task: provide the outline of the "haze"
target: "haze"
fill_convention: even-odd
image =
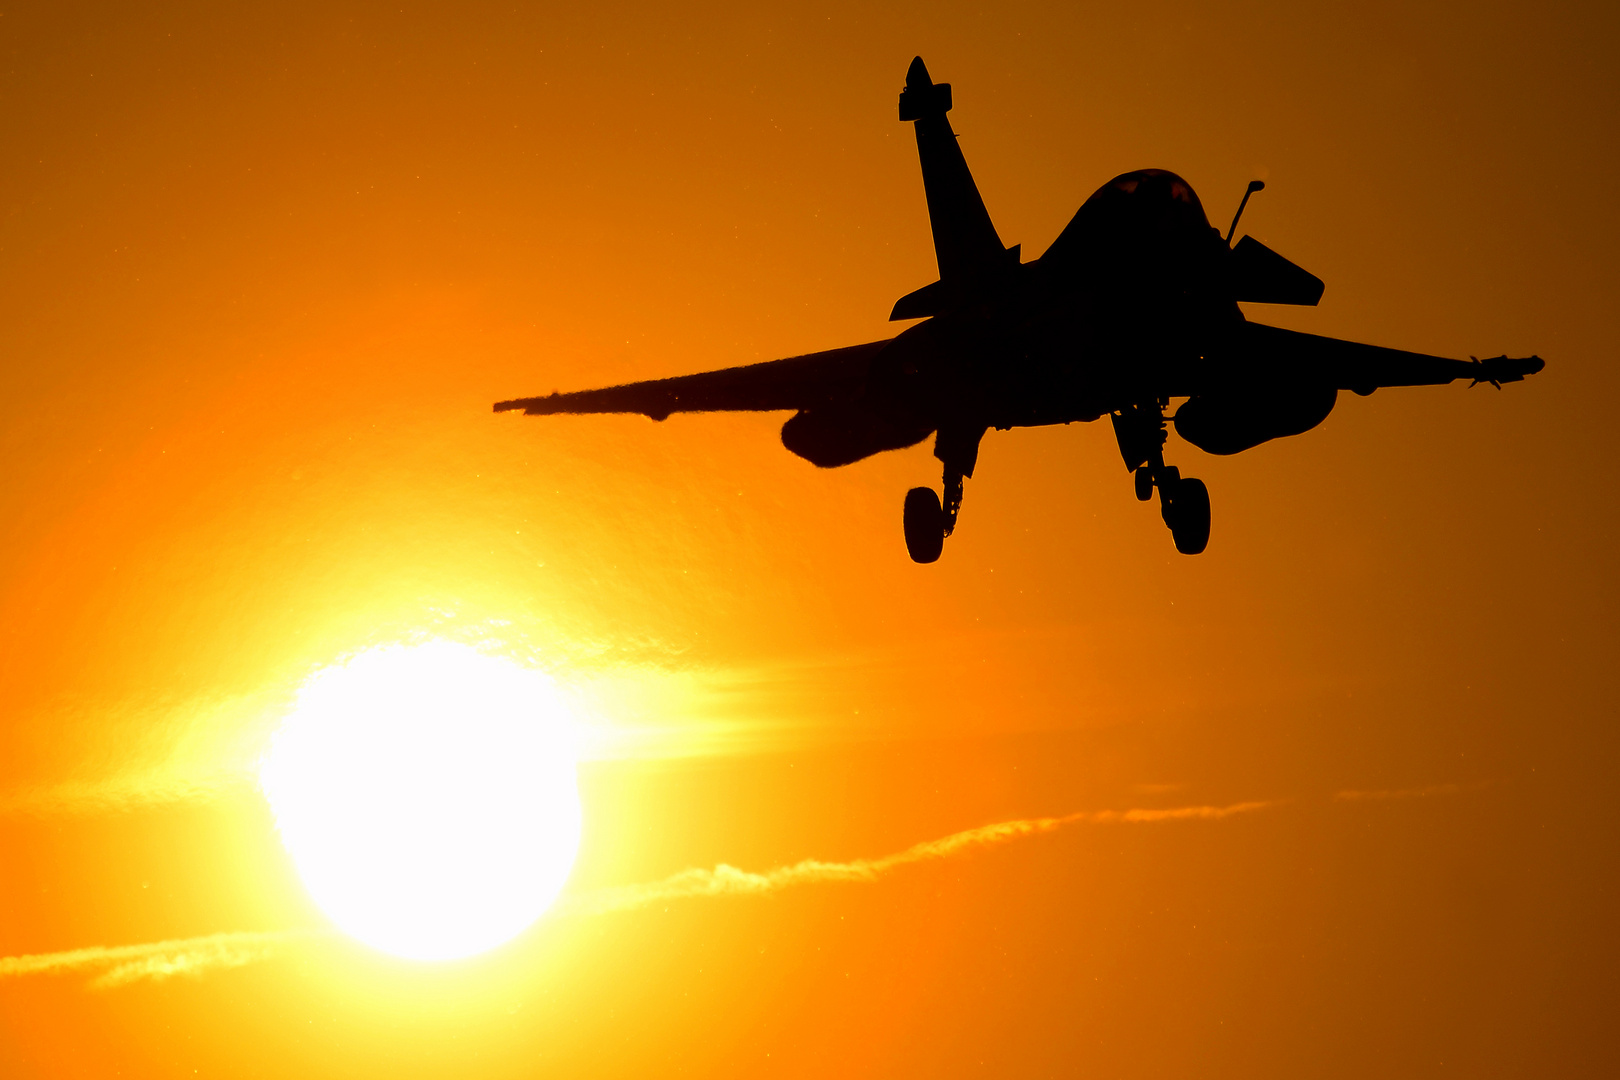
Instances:
[[[796,11],[742,7],[38,6],[0,13],[0,80],[0,959],[193,941],[178,949],[0,969],[0,1072],[12,1077],[1277,1076],[1612,1075],[1616,994],[1615,428],[1620,26],[1613,5],[848,5]],[[947,559],[914,566],[899,531],[905,489],[940,480],[928,444],[824,472],[781,448],[781,416],[492,417],[491,401],[777,358],[887,336],[893,301],[937,276],[912,133],[894,103],[913,55],[956,89],[951,119],[1002,238],[1037,256],[1095,187],[1128,168],[1174,169],[1224,227],[1250,179],[1264,179],[1242,228],[1327,282],[1320,309],[1254,309],[1263,322],[1449,356],[1543,355],[1548,369],[1526,384],[1346,394],[1320,429],[1223,459],[1171,442],[1218,508],[1207,553],[1177,556],[1155,509],[1135,502],[1107,423],[988,434]],[[503,949],[447,966],[394,961],[326,932],[251,778],[267,739],[309,673],[368,647],[445,639],[545,671],[586,723],[582,844],[560,908]]]

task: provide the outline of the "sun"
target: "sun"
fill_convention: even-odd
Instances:
[[[470,956],[504,943],[530,925],[554,900],[571,871],[580,840],[581,813],[568,712],[549,680],[540,673],[450,642],[372,649],[311,676],[298,695],[296,708],[273,738],[258,774],[282,839],[314,901],[339,928],[379,950],[410,959],[441,960]]]

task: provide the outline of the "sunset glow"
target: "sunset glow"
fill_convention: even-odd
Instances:
[[[63,3],[0,6],[0,1080],[1045,1080],[1396,1080],[1620,1077],[1620,689],[1620,426],[1607,413],[1620,387],[1620,2],[1392,3],[650,4]],[[1296,334],[1448,359],[1471,370],[1443,386],[1360,378]],[[1546,363],[1498,390],[1501,357]]]
[[[262,764],[260,778],[281,835],[312,897],[343,931],[385,952],[418,960],[441,960],[477,954],[504,942],[532,923],[554,899],[569,874],[579,844],[581,817],[565,711],[545,677],[461,646],[441,642],[417,647],[376,649],[311,677]]]

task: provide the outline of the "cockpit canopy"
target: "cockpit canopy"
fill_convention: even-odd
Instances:
[[[1101,187],[1086,202],[1081,209],[1082,214],[1090,207],[1112,203],[1123,205],[1120,200],[1129,198],[1134,206],[1162,205],[1173,203],[1196,210],[1199,220],[1207,224],[1199,199],[1186,181],[1177,175],[1166,170],[1146,169],[1122,174]]]
[[[1209,250],[1214,231],[1196,194],[1184,179],[1166,170],[1147,169],[1124,173],[1105,184],[1088,198],[1040,261],[1050,266],[1073,272],[1088,264],[1178,261]]]

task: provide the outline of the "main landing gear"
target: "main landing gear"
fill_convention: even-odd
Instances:
[[[1177,550],[1186,555],[1200,554],[1208,547],[1211,513],[1207,486],[1199,479],[1182,477],[1177,468],[1164,463],[1163,450],[1167,437],[1163,412],[1165,401],[1127,408],[1111,415],[1125,465],[1133,471],[1136,498],[1150,502],[1156,489],[1159,494],[1162,518],[1170,530]],[[908,553],[915,563],[928,564],[940,559],[945,539],[954,531],[963,498],[964,479],[971,477],[984,427],[940,428],[933,452],[943,463],[944,500],[930,487],[915,487],[906,494],[904,509],[904,533]]]
[[[1155,402],[1150,405],[1135,406],[1112,414],[1117,439],[1127,467],[1133,469],[1136,498],[1144,502],[1151,501],[1155,488],[1159,492],[1162,518],[1171,532],[1177,551],[1192,556],[1202,553],[1207,546],[1210,532],[1211,512],[1207,487],[1201,480],[1181,477],[1178,468],[1164,464],[1163,449],[1167,436],[1163,411],[1165,402]]]
[[[931,487],[915,487],[908,491],[904,505],[904,535],[908,552],[913,561],[922,564],[934,563],[941,556],[945,537],[952,531],[946,520],[939,496]]]
[[[1171,532],[1177,550],[1182,554],[1195,555],[1203,552],[1208,544],[1211,519],[1210,501],[1206,485],[1200,479],[1180,477],[1177,467],[1160,465],[1156,475],[1151,465],[1145,464],[1135,470],[1136,497],[1142,501],[1150,501],[1154,487],[1160,492],[1162,518]]]
[[[904,534],[908,552],[913,561],[923,564],[936,562],[941,556],[944,541],[954,530],[963,499],[964,479],[972,476],[980,441],[986,429],[980,425],[960,428],[941,428],[936,436],[934,453],[943,463],[944,500],[929,487],[915,487],[907,493],[904,506]]]

